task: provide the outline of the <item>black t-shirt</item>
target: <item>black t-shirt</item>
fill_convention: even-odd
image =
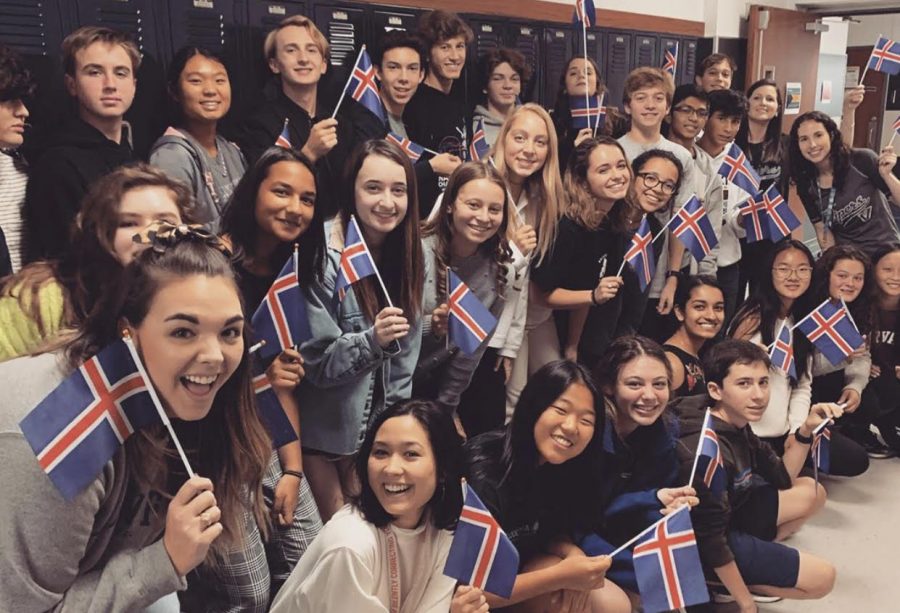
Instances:
[[[780,159],[764,161],[764,143],[751,143],[747,145],[746,152],[751,165],[760,177],[760,192],[767,190],[772,184],[776,185],[780,193],[786,197],[788,188],[788,176],[786,159],[783,154]],[[786,153],[788,145],[787,141],[789,137],[783,134],[782,141],[782,151]]]
[[[664,350],[673,354],[681,361],[684,367],[684,379],[681,385],[672,393],[674,397],[688,396],[705,392],[706,388],[705,376],[703,372],[701,363],[699,359],[680,348],[676,346],[668,344],[663,345]]]
[[[898,347],[895,342],[898,320],[898,311],[890,311],[879,309],[878,314],[877,329],[872,331],[872,344],[871,351],[873,364],[878,366],[884,372],[893,373],[894,368],[898,363]]]

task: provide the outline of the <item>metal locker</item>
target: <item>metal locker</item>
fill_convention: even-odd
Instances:
[[[168,21],[171,31],[172,49],[176,50],[185,45],[199,45],[229,56],[237,53],[237,33],[238,19],[233,1],[219,0],[168,0]]]
[[[673,78],[675,85],[678,86],[681,82],[681,42],[678,38],[662,35],[659,38],[659,51],[656,66],[663,67],[665,62],[666,51],[675,51],[678,46],[676,60],[677,61],[675,74]]]
[[[507,45],[523,54],[527,65],[532,67],[532,75],[530,80],[522,85],[522,92],[520,96],[523,102],[536,100],[539,91],[541,58],[541,51],[539,29],[531,25],[521,24],[510,24],[507,30]]]
[[[610,93],[607,104],[622,108],[622,98],[625,80],[631,69],[632,59],[632,33],[628,32],[611,30],[606,33],[605,74],[607,87]]]
[[[656,35],[644,34],[636,34],[634,38],[634,54],[632,60],[631,69],[648,66],[651,67],[659,67],[657,60],[659,56],[658,47],[658,39]]]
[[[370,18],[371,28],[369,46],[377,46],[380,42],[381,33],[393,30],[415,31],[419,12],[414,9],[398,8],[385,8],[374,6]]]
[[[296,15],[308,16],[306,0],[250,0],[247,9],[247,25],[243,43],[244,47],[240,52],[239,66],[237,70],[242,82],[246,82],[251,92],[259,90],[271,76],[264,53],[263,46],[266,34],[285,18]],[[245,88],[241,88],[249,102],[253,97]],[[238,93],[233,86],[233,97]]]
[[[564,73],[566,63],[573,54],[573,34],[570,29],[559,27],[545,26],[543,36],[543,61],[540,67],[543,73],[542,92],[540,103],[545,107],[550,107],[554,105],[561,78]]]
[[[697,40],[693,38],[685,38],[681,40],[680,49],[679,66],[678,68],[680,77],[679,83],[694,83],[698,49]]]
[[[34,2],[34,0],[4,0],[0,5],[0,41],[25,55],[45,56],[58,54],[62,35],[62,25],[60,21],[60,8],[55,1]]]
[[[350,69],[353,64],[362,45],[366,39],[366,30],[367,16],[364,8],[346,4],[317,4],[314,10],[314,20],[317,26],[327,38],[331,47],[331,66]]]
[[[159,22],[155,19],[154,6],[152,0],[79,0],[76,4],[76,22],[69,31],[85,25],[103,25],[129,33],[140,50],[142,54],[150,54],[159,60],[167,56],[168,49],[163,45],[164,37],[160,31]]]

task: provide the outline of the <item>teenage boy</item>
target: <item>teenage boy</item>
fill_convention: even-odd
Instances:
[[[404,119],[407,106],[416,93],[425,76],[426,54],[422,40],[417,35],[401,30],[392,30],[383,35],[373,60],[380,85],[380,97],[386,113],[386,121],[382,122],[378,117],[354,101],[350,101],[353,110],[354,141],[359,142],[374,138],[384,138],[389,131],[409,139],[409,131]],[[453,153],[443,153],[432,155],[426,153],[415,164],[420,207],[429,210],[439,193],[437,189],[438,177],[447,177],[462,163],[462,159]]]
[[[703,90],[708,93],[715,90],[726,89],[730,89],[732,84],[733,76],[737,68],[736,64],[732,58],[726,54],[718,53],[713,53],[705,58],[697,65],[695,73],[695,84]]]
[[[320,86],[320,81],[327,71],[330,59],[330,47],[328,41],[311,20],[301,15],[295,15],[282,20],[266,37],[262,48],[270,71],[277,77],[274,86],[266,89],[263,102],[238,129],[235,138],[251,166],[263,152],[274,145],[288,120],[288,137],[292,147],[301,151],[316,167],[319,183],[317,205],[323,205],[326,217],[334,213],[337,207],[333,194],[338,193],[344,161],[348,155],[352,139],[351,121],[340,122],[331,118],[333,104],[326,100],[325,88]]]
[[[810,452],[813,430],[824,421],[842,415],[840,407],[831,403],[813,405],[806,420],[795,433],[797,442],[788,446],[781,459],[767,443],[755,436],[749,425],[762,417],[769,401],[769,359],[765,351],[751,342],[727,339],[712,347],[705,357],[703,366],[709,396],[693,396],[679,400],[674,406],[679,415],[682,435],[677,447],[682,483],[689,481],[706,411],[709,406],[724,466],[726,490],[714,495],[699,477],[693,480],[701,503],[690,511],[703,566],[711,574],[715,574],[728,593],[715,596],[717,601],[737,601],[742,613],[757,611],[755,601],[822,598],[832,590],[836,572],[831,563],[810,554],[798,551],[780,542],[798,530],[826,501],[825,489],[810,478],[797,476]]]
[[[136,88],[136,74],[141,62],[139,50],[127,34],[106,27],[86,26],[75,31],[63,40],[62,49],[65,88],[77,105],[77,115],[55,131],[42,155],[33,162],[24,211],[25,233],[25,262],[59,257],[68,247],[70,228],[80,209],[81,200],[95,180],[134,159],[123,117],[133,102]]]
[[[720,202],[714,202],[706,208],[719,241],[718,245],[704,260],[704,270],[710,274],[714,273],[722,288],[725,299],[725,318],[722,329],[727,328],[737,306],[740,282],[739,267],[741,256],[740,239],[746,235],[740,220],[739,204],[756,195],[746,192],[737,186],[728,182],[719,175],[714,175],[722,187]],[[711,168],[718,170],[735,138],[748,109],[748,101],[743,93],[728,89],[711,91],[708,95],[709,115],[704,131],[697,144],[711,159]]]
[[[632,71],[626,78],[623,97],[625,112],[630,118],[631,129],[618,140],[630,162],[640,154],[651,149],[660,149],[673,153],[683,167],[681,187],[672,197],[672,204],[654,214],[663,225],[671,218],[673,212],[695,193],[701,194],[703,190],[698,184],[693,160],[690,153],[683,147],[663,137],[661,133],[662,125],[672,105],[674,87],[671,77],[659,68],[641,67]],[[677,280],[682,258],[672,252],[678,240],[670,240],[667,233],[666,239],[654,246],[661,252],[654,277],[650,285],[649,298],[640,328],[642,333],[652,338],[667,338],[674,329],[669,330],[664,317],[671,312]]]

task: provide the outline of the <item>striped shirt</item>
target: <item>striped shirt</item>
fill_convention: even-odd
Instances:
[[[21,164],[17,164],[15,159],[10,155],[3,152],[0,156],[0,227],[4,233],[12,264],[12,269],[15,274],[21,266],[23,225],[22,213],[28,177]]]

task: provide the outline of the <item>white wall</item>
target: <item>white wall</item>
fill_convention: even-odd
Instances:
[[[693,21],[704,21],[703,11],[706,0],[640,0],[636,2],[632,0],[594,0],[594,4],[598,8],[663,17],[682,19]],[[572,5],[574,10],[574,0],[545,0],[549,2]]]
[[[900,35],[900,14],[890,14],[888,15],[872,15],[853,18],[859,22],[850,22],[849,31],[848,46],[872,46],[880,34],[896,40]]]

